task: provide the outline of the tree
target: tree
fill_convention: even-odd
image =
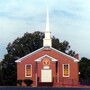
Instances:
[[[90,79],[90,59],[88,59],[84,57],[82,57],[79,63],[80,72],[81,74],[80,73],[80,78],[85,79]]]
[[[2,70],[1,61],[0,63],[0,87],[2,84],[1,80],[2,82]]]
[[[15,76],[17,76],[17,72],[15,71],[17,71],[16,66],[15,60],[16,60],[36,50],[42,47],[43,46],[43,42],[44,34],[45,33],[37,31],[33,33],[25,33],[24,36],[23,35],[20,39],[19,37],[11,43],[8,44],[6,50],[7,48],[7,52],[8,52],[4,57],[3,61],[2,62],[3,78],[3,82],[5,86],[8,85],[12,85],[10,86],[15,85],[16,85],[17,81],[17,77]],[[60,43],[59,39],[53,36],[52,39],[52,46],[57,49],[67,54],[68,54],[70,47],[69,43],[67,41],[61,42]],[[69,52],[69,55],[75,54],[74,52],[73,54],[73,50],[70,54]]]
[[[88,85],[90,85],[90,59],[88,59],[84,57],[82,57],[79,63],[80,76],[80,80],[81,84]]]

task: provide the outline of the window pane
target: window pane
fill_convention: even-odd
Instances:
[[[31,76],[31,70],[32,72],[31,68],[31,65],[26,65],[26,76]]]
[[[68,65],[64,65],[64,69],[68,69]]]
[[[69,65],[64,65],[64,76],[68,76],[69,75],[68,66]]]

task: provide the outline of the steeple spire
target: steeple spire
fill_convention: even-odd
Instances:
[[[43,46],[47,46],[51,47],[52,45],[51,35],[49,23],[49,12],[47,8],[47,10],[46,23],[45,38],[43,40]]]
[[[46,23],[46,31],[50,31],[49,24],[49,12],[47,7],[47,12]]]

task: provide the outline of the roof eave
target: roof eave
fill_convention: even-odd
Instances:
[[[78,63],[80,61],[78,59],[74,59],[74,62]]]
[[[15,63],[20,63],[21,61],[20,60],[16,60]]]
[[[45,47],[41,47],[43,48],[37,49],[37,50],[30,53],[26,55],[15,61],[16,63],[20,63],[23,59],[34,54],[39,51],[43,49]]]
[[[76,59],[76,58],[64,53],[52,47],[50,48],[61,54],[67,57],[72,59],[73,60],[75,61],[73,62],[79,62],[79,59]]]

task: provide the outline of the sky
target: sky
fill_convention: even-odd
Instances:
[[[89,58],[90,60],[90,0],[0,0],[0,60],[2,60],[7,52],[6,48],[8,44],[8,43],[12,42],[11,43],[18,37],[21,37],[27,32],[31,33],[35,31],[39,31],[44,32],[45,30],[46,19],[46,15],[47,5],[49,9],[50,24],[50,28],[52,35],[53,36],[58,37],[61,42],[65,40],[69,42],[70,45],[72,50],[79,54],[80,58],[83,57]]]

